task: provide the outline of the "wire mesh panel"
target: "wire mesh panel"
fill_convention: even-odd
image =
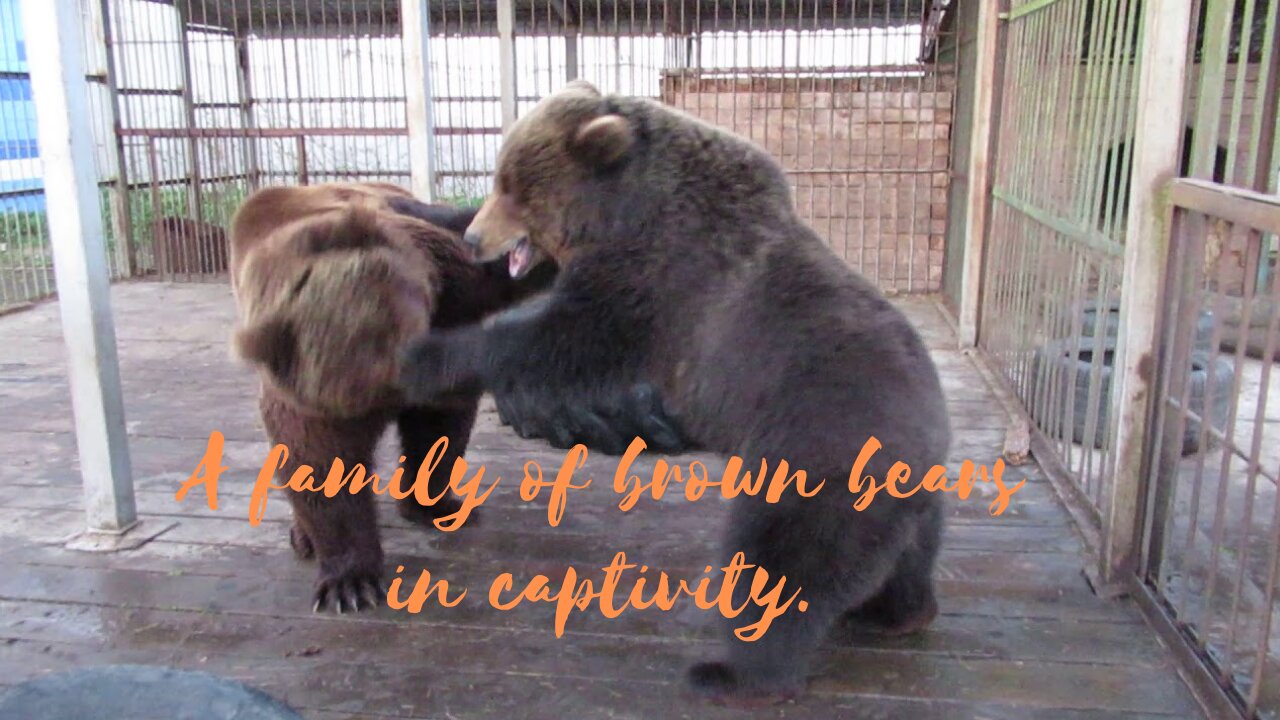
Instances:
[[[443,196],[472,200],[489,190],[503,127],[570,79],[586,79],[605,91],[656,98],[760,143],[778,157],[791,177],[800,214],[850,263],[888,291],[935,291],[941,280],[953,80],[953,66],[934,62],[945,2],[918,0],[891,2],[671,2],[667,0],[533,0],[529,2],[439,4],[442,38],[433,39],[433,58],[439,58],[443,77],[437,84],[437,135],[442,139],[438,174]]]
[[[1015,0],[1009,4],[990,233],[982,303],[980,342],[1050,440],[1083,509],[1096,518],[1105,508],[1111,463],[1108,410],[1118,320],[1125,201],[1132,141],[1140,3],[1135,0]]]
[[[1142,577],[1175,627],[1246,717],[1280,718],[1280,606],[1276,598],[1280,559],[1280,508],[1276,487],[1280,474],[1280,441],[1273,418],[1280,403],[1272,372],[1280,351],[1280,290],[1274,270],[1280,203],[1276,198],[1280,171],[1276,117],[1280,106],[1280,0],[1200,0],[1196,9],[1193,54],[1189,57],[1182,173],[1197,180],[1176,181],[1170,194],[1175,207],[1155,431],[1149,452],[1147,540]]]
[[[920,1],[895,3],[806,3],[737,7],[690,21],[677,17],[676,29],[695,28],[688,43],[675,45],[672,55],[680,64],[663,72],[662,99],[678,108],[756,141],[779,159],[792,182],[798,211],[839,255],[887,292],[935,292],[941,288],[949,179],[955,71],[954,62],[939,62],[937,52],[945,28],[941,19],[946,3]]]
[[[657,98],[758,141],[779,158],[792,178],[799,211],[842,256],[889,291],[935,291],[941,283],[953,94],[952,66],[934,61],[947,3],[940,0],[672,2],[668,0],[434,0],[428,3],[433,167],[432,188],[440,200],[475,204],[489,192],[503,130],[537,101],[575,77],[590,80],[604,91]],[[214,277],[225,271],[224,223],[248,191],[265,184],[372,178],[407,184],[411,176],[400,0],[335,3],[316,0],[176,0],[108,0],[133,231],[142,268],[169,277]]]
[[[24,30],[18,0],[0,0],[0,310],[53,295],[55,286],[43,188],[43,169],[40,162],[31,86],[26,64]],[[100,0],[81,0],[88,119],[96,145],[93,170],[103,191],[102,203],[109,272],[113,279],[130,275],[130,249],[127,242],[123,208],[113,203],[107,190],[118,176],[112,129],[112,98]]]
[[[407,181],[409,170],[398,0],[338,4],[312,1],[182,0],[165,4],[146,0],[109,0],[122,140],[128,178],[128,206],[143,271],[175,279],[218,278],[227,272],[226,223],[247,194],[260,186],[347,180]]]
[[[1280,378],[1274,377],[1275,360],[1280,358],[1280,284],[1273,275],[1237,297],[1232,257],[1213,250],[1217,244],[1244,244],[1259,231],[1280,232],[1280,198],[1231,191],[1223,186],[1200,181],[1179,181],[1172,194],[1177,210],[1170,262],[1169,289],[1149,483],[1148,538],[1144,575],[1181,631],[1206,661],[1219,684],[1230,691],[1247,717],[1280,718],[1280,605],[1276,598],[1280,559],[1280,428],[1273,419],[1280,404]],[[1227,354],[1219,351],[1227,329],[1225,322],[1202,323],[1205,310],[1222,319],[1239,311],[1252,336]]]
[[[1196,53],[1190,62],[1183,175],[1274,193],[1280,178],[1280,157],[1277,153],[1277,108],[1280,102],[1277,86],[1280,80],[1280,49],[1277,45],[1279,0],[1201,0],[1198,4]],[[1228,276],[1238,296],[1247,286],[1263,282],[1274,272],[1277,247],[1275,236],[1256,233],[1232,253]]]

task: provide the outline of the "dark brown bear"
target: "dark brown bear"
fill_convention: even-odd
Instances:
[[[776,505],[748,495],[735,498],[722,552],[725,561],[738,552],[799,591],[808,611],[798,612],[798,601],[755,642],[742,642],[730,632],[760,617],[743,583],[733,604],[748,609],[724,624],[726,655],[694,665],[687,676],[697,690],[719,701],[743,704],[776,700],[802,691],[815,651],[838,618],[847,613],[893,632],[911,632],[929,626],[937,612],[932,576],[943,524],[943,501],[937,493],[921,491],[901,500],[882,493],[863,511],[854,510],[848,479],[856,458],[871,435],[884,444],[863,470],[881,480],[896,461],[906,462],[916,478],[947,459],[951,428],[935,364],[909,321],[867,281],[850,270],[797,216],[784,174],[774,159],[750,142],[650,100],[603,96],[580,81],[544,101],[512,127],[501,151],[495,190],[466,233],[482,261],[509,252],[515,269],[543,252],[561,267],[552,292],[541,306],[476,326],[427,336],[414,346],[405,364],[404,386],[420,402],[446,392],[486,388],[536,407],[538,398],[603,405],[641,382],[656,386],[691,442],[710,451],[741,456],[747,469],[783,461],[825,485],[814,498],[787,491]]]
[[[470,323],[548,285],[555,267],[548,263],[522,281],[511,279],[504,261],[477,266],[459,237],[476,210],[420,203],[401,188],[384,184],[330,184],[301,187],[270,187],[253,194],[238,211],[231,226],[231,279],[240,317],[232,342],[237,356],[258,369],[261,380],[260,410],[271,443],[283,443],[290,453],[279,473],[281,485],[300,465],[311,465],[321,480],[335,456],[349,468],[359,462],[370,468],[377,442],[393,420],[399,426],[406,476],[412,479],[423,458],[442,435],[448,437],[448,448],[431,480],[432,497],[444,490],[454,458],[464,453],[476,415],[479,393],[462,394],[445,402],[406,406],[396,385],[399,353],[406,342],[428,330]],[[314,608],[356,609],[377,603],[383,571],[383,558],[372,495],[301,493],[290,496],[295,517],[290,540],[299,557],[317,557],[319,566]],[[459,509],[459,500],[451,495],[430,507],[420,506],[410,496],[399,505],[401,515],[424,526]]]

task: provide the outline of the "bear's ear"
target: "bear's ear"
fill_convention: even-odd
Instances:
[[[291,373],[297,354],[297,336],[290,322],[281,317],[273,316],[237,330],[234,336],[234,349],[238,357],[254,365],[263,367],[275,378],[284,379]]]
[[[380,247],[388,244],[384,229],[380,225],[377,211],[358,202],[326,217],[316,219],[298,230],[298,241],[307,254],[320,254],[332,251],[346,251]]]
[[[561,93],[584,94],[596,98],[602,97],[599,91],[592,83],[578,78],[569,82],[562,88]]]
[[[630,148],[634,141],[634,134],[627,119],[618,114],[609,114],[592,119],[577,129],[571,144],[571,150],[576,159],[592,167],[599,168],[607,167],[617,163]]]

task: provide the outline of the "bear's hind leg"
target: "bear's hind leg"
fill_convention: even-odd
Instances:
[[[887,635],[907,635],[922,631],[930,625],[938,614],[933,575],[942,533],[942,506],[935,506],[930,508],[917,526],[914,540],[903,552],[892,575],[875,595],[860,605],[851,607],[843,619],[855,627],[871,629]]]
[[[304,549],[309,548],[320,564],[313,600],[313,610],[317,612],[332,606],[337,612],[376,607],[384,595],[382,581],[384,560],[373,497],[368,492],[355,495],[343,494],[330,498],[315,492],[295,492],[290,494],[295,526],[291,531],[291,540],[297,553],[302,557]]]
[[[455,460],[465,454],[478,412],[479,395],[456,399],[447,407],[410,407],[403,410],[397,420],[402,445],[404,477],[404,486],[416,479],[419,468],[435,444],[443,437],[447,438],[447,446],[439,453],[428,483],[429,497],[440,498],[431,506],[421,505],[412,494],[398,502],[398,513],[408,521],[427,527],[434,527],[435,520],[452,515],[462,507],[462,501],[450,492],[448,487]],[[467,522],[474,523],[479,515],[473,511]]]
[[[750,498],[739,498],[730,520],[731,540],[726,549],[729,555],[742,551],[746,562],[767,570],[770,588],[784,575],[786,579],[779,601],[785,601],[799,589],[799,596],[785,612],[774,618],[766,633],[752,642],[744,642],[733,635],[735,629],[755,624],[762,616],[762,608],[749,598],[754,568],[744,572],[734,590],[733,607],[745,607],[737,617],[724,620],[729,650],[723,659],[697,663],[689,669],[687,679],[697,693],[718,704],[752,707],[784,701],[801,693],[817,650],[844,611],[874,594],[888,579],[903,545],[901,534],[890,531],[850,533],[842,527],[858,520],[831,506],[806,507],[794,502],[789,508],[768,505]],[[812,498],[806,502],[824,503],[825,498]]]
[[[332,498],[317,490],[288,491],[294,517],[289,542],[300,559],[316,559],[319,565],[312,606],[317,611],[332,606],[340,612],[376,606],[382,593],[381,581],[384,561],[372,492],[351,493],[342,491]],[[281,485],[305,467],[311,468],[308,486],[318,487],[327,477],[335,459],[341,460],[346,470],[360,463],[370,469],[374,448],[389,419],[380,412],[358,418],[332,419],[306,415],[274,393],[266,390],[260,398],[261,415],[271,442],[282,444],[290,451],[275,476]]]
[[[309,560],[314,559],[315,553],[314,545],[311,540],[309,535],[302,527],[296,518],[296,513],[295,518],[290,527],[290,544],[295,553],[296,557],[302,560]]]

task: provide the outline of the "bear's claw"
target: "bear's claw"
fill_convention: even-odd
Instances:
[[[347,609],[356,612],[377,607],[380,603],[379,598],[386,595],[379,581],[365,578],[332,581],[321,581],[313,597],[313,612],[319,613],[331,606],[339,614],[344,614]]]
[[[313,597],[313,612],[319,612],[331,607],[340,614],[349,610],[354,612],[378,606],[380,597],[387,596],[382,584],[382,559],[353,553],[341,556],[321,559],[321,571],[317,580]]]

